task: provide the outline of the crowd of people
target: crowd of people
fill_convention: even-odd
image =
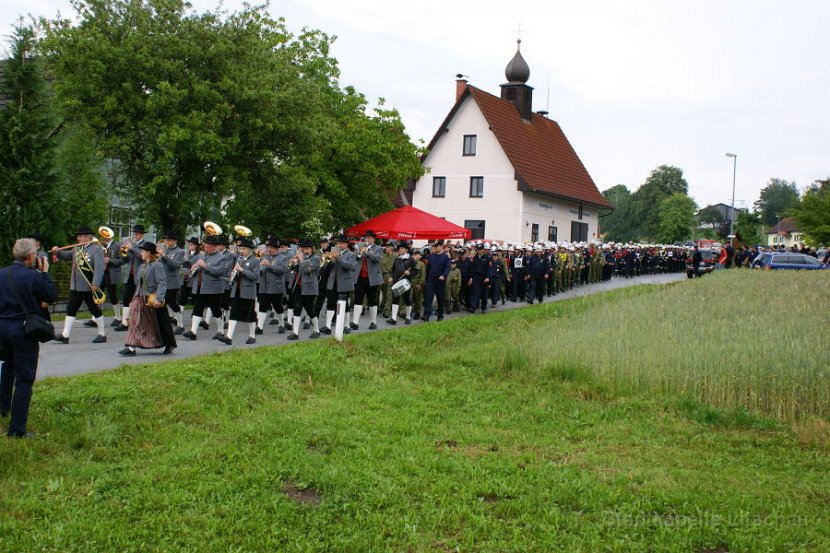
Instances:
[[[220,231],[208,232],[204,238],[192,237],[181,248],[177,234],[168,231],[157,244],[146,239],[144,226],[134,225],[130,237],[119,243],[108,228],[99,240],[88,226],[78,227],[75,245],[50,250],[52,262],[70,262],[69,293],[62,331],[55,336],[55,343],[69,344],[79,309],[85,304],[93,317],[84,324],[97,330],[93,343],[106,343],[108,338],[101,304],[111,303],[115,317],[109,326],[126,333],[120,355],[133,356],[138,349],[162,349],[168,355],[177,347],[177,336],[194,341],[215,323],[213,338],[231,346],[239,324],[247,327],[246,344],[251,344],[273,324],[276,332],[296,341],[306,329],[309,340],[332,334],[342,313],[342,333],[378,328],[378,316],[388,325],[409,324],[415,319],[441,321],[446,314],[463,310],[482,313],[510,302],[542,303],[548,297],[592,283],[649,274],[683,272],[701,255],[697,247],[664,245],[599,243],[520,243],[473,241],[464,243],[439,240],[424,247],[414,247],[410,241],[381,240],[370,230],[357,240],[341,235],[334,238],[282,240],[272,235],[257,247],[248,235],[232,241]],[[16,286],[0,285],[0,343],[3,347],[2,393],[0,397],[0,417],[13,413],[8,435],[25,435],[26,413],[37,364],[38,344],[21,336],[25,309],[8,291],[18,290],[26,306],[48,318],[50,304],[56,301],[55,285],[49,276],[49,255],[41,249],[41,238],[36,234],[15,243],[15,262],[0,273],[0,280],[9,278]],[[725,266],[746,266],[760,250],[724,247],[722,261]],[[186,329],[183,309],[192,303],[192,313]]]

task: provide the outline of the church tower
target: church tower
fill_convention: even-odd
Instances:
[[[501,98],[510,102],[515,106],[524,120],[530,121],[532,116],[532,94],[533,88],[527,85],[526,83],[530,75],[530,70],[528,65],[522,56],[520,51],[521,39],[517,40],[517,52],[507,65],[505,71],[505,75],[508,82],[501,85]]]

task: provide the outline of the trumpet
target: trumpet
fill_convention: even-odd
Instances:
[[[120,256],[123,257],[127,257],[132,247],[132,243],[129,239],[125,239],[122,243],[120,249]]]
[[[92,289],[92,294],[93,302],[97,305],[101,305],[106,301],[107,297],[106,293],[99,288]]]

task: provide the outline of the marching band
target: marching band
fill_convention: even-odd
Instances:
[[[688,247],[602,243],[538,243],[532,244],[471,242],[454,244],[440,240],[420,251],[407,242],[376,244],[377,236],[370,229],[356,244],[340,234],[330,246],[328,238],[321,239],[319,249],[309,239],[285,241],[271,234],[263,244],[255,244],[252,230],[242,225],[234,225],[235,245],[216,222],[204,222],[205,239],[189,238],[186,249],[179,247],[175,232],[165,232],[159,245],[146,241],[144,226],[132,226],[132,238],[119,243],[110,227],[99,227],[100,241],[86,225],[79,228],[75,245],[51,248],[53,261],[72,261],[69,302],[63,329],[54,341],[68,344],[79,307],[86,302],[98,334],[93,343],[107,342],[101,306],[108,297],[113,305],[115,331],[128,331],[122,355],[135,355],[136,348],[162,348],[169,354],[176,346],[174,334],[197,341],[199,329],[210,329],[211,318],[216,320],[214,339],[231,346],[238,323],[247,323],[248,333],[246,344],[255,344],[271,313],[277,334],[289,333],[288,340],[299,340],[301,329],[311,329],[310,340],[325,334],[349,333],[360,329],[360,320],[366,308],[370,330],[376,328],[379,310],[389,325],[396,325],[401,314],[406,325],[416,318],[429,321],[435,307],[439,321],[445,314],[463,309],[484,312],[508,301],[532,303],[577,286],[608,280],[614,275],[628,278],[642,274],[685,271]],[[184,327],[184,306],[191,301],[193,306],[189,330]],[[123,302],[119,302],[116,287],[124,274]]]

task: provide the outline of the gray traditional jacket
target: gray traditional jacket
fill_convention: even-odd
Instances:
[[[257,282],[259,279],[259,273],[260,259],[253,255],[250,255],[246,258],[238,259],[238,263],[243,267],[243,270],[236,275],[234,282],[231,283],[231,298],[239,298],[249,300],[255,300],[257,292]],[[231,271],[237,262],[237,259],[234,260]]]
[[[140,297],[145,298],[150,294],[155,293],[159,301],[163,301],[167,290],[166,271],[159,261],[152,261],[143,264],[139,267],[136,279],[136,292]]]
[[[273,256],[267,255],[263,257],[259,266],[260,278],[260,293],[265,294],[286,294],[286,284],[287,264],[290,259],[287,253],[278,253]],[[263,263],[267,260],[268,264]]]
[[[178,290],[180,287],[179,274],[179,270],[182,266],[185,260],[186,253],[182,248],[176,247],[166,251],[164,255],[159,257],[159,262],[164,268],[166,272],[167,290]]]
[[[100,287],[103,279],[104,271],[104,257],[103,248],[97,243],[91,242],[83,247],[76,247],[71,250],[62,250],[57,252],[58,258],[63,261],[72,261],[72,267],[70,279],[70,291],[91,292],[90,284]],[[88,284],[79,266],[79,261],[86,266],[87,264],[91,269],[92,274]],[[77,256],[82,256],[84,261],[80,261]]]
[[[367,269],[368,278],[370,286],[378,286],[383,284],[383,276],[380,264],[384,254],[383,247],[377,245],[373,245],[368,247],[362,255],[357,257],[358,265],[357,274],[358,278],[364,261],[365,261]]]
[[[339,293],[353,292],[357,273],[359,266],[355,254],[349,250],[345,250],[331,262],[335,265],[330,272],[327,287],[328,290],[333,290],[336,282],[336,291]]]

